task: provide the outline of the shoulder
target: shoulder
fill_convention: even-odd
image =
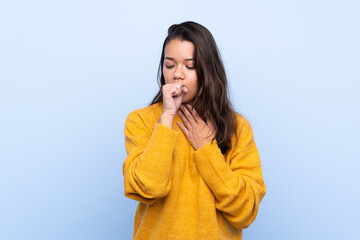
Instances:
[[[246,128],[250,128],[251,130],[251,126],[250,123],[244,116],[239,113],[235,112],[236,119],[237,131],[237,132],[241,132],[241,129]]]
[[[235,112],[236,120],[236,135],[235,133],[232,137],[232,140],[235,146],[240,144],[241,145],[245,144],[246,145],[250,142],[253,141],[253,133],[252,128],[249,121],[242,115],[239,113]],[[241,147],[245,147],[246,146],[241,146]]]
[[[159,118],[161,114],[162,110],[162,103],[155,103],[155,104],[142,108],[136,109],[129,113],[125,121],[125,127],[132,125],[144,125],[152,129],[152,125],[155,125]]]

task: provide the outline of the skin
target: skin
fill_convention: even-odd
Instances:
[[[199,149],[214,138],[215,132],[212,123],[209,121],[204,122],[191,105],[198,91],[198,80],[194,65],[194,46],[192,42],[176,39],[169,42],[165,47],[165,57],[163,69],[163,73],[166,84],[162,86],[163,100],[163,110],[158,122],[172,129],[174,118],[177,112],[184,123],[176,122],[195,150]]]

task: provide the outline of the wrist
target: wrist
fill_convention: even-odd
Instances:
[[[197,151],[202,148],[210,142],[212,143],[212,139],[204,139],[202,142],[197,144],[198,145],[193,146],[195,150],[196,151]]]
[[[202,143],[200,143],[196,145],[193,146],[195,150],[196,151],[197,151],[203,147],[204,146],[205,146],[207,142],[204,143],[203,141]]]
[[[158,123],[162,124],[170,128],[171,130],[173,125],[174,116],[170,114],[162,113],[159,119]]]

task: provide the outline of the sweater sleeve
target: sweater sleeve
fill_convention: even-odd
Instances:
[[[125,136],[125,147],[128,154],[124,162],[123,167],[124,182],[125,196],[130,198],[147,204],[151,204],[157,199],[167,195],[171,186],[172,164],[174,146],[178,133],[167,127],[157,122],[153,130],[148,129],[140,115],[133,111],[126,119],[124,132]]]
[[[230,152],[230,161],[226,161],[217,145],[216,141],[209,142],[197,151],[194,152],[194,160],[199,171],[202,177],[215,196],[216,202],[216,208],[221,211],[228,221],[234,226],[241,229],[247,228],[255,219],[257,214],[260,202],[264,196],[266,191],[265,185],[263,180],[259,154],[253,138],[253,133],[249,123],[246,119],[242,119],[243,123],[238,130],[237,139]]]

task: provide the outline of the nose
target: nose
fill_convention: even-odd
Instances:
[[[184,79],[184,72],[182,67],[181,66],[177,66],[174,73],[174,79],[176,80],[180,80]]]

